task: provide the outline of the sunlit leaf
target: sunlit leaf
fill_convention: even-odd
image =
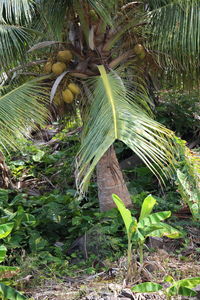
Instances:
[[[14,224],[15,223],[8,223],[0,225],[0,239],[2,239],[9,235],[13,228]]]
[[[153,213],[150,215],[144,218],[139,222],[138,226],[142,228],[142,227],[149,226],[156,224],[159,224],[157,223],[168,218],[171,216],[171,212],[169,211],[161,211],[163,212],[159,212]]]
[[[145,293],[147,293],[156,292],[162,289],[163,288],[162,285],[156,283],[150,282],[146,282],[136,285],[130,289],[134,292]]]
[[[148,196],[147,196],[144,200],[142,204],[142,206],[140,214],[139,221],[140,221],[146,217],[150,214],[151,214],[152,211],[154,206],[155,206],[156,202],[155,198],[150,195]]]
[[[13,288],[10,287],[5,285],[2,283],[0,283],[0,295],[4,298],[2,299],[17,300],[26,300],[27,298]]]
[[[130,210],[126,208],[123,202],[117,195],[113,194],[112,196],[113,200],[115,203],[121,215],[125,225],[128,237],[130,234],[130,226],[132,225],[133,221],[133,216],[132,218]]]

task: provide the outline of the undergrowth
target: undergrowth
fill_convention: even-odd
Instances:
[[[109,269],[113,262],[121,258],[126,251],[127,242],[123,224],[119,212],[115,209],[105,213],[100,213],[98,204],[97,187],[94,179],[91,183],[87,198],[80,199],[77,194],[75,186],[74,167],[74,158],[79,146],[79,132],[75,133],[71,136],[67,136],[68,129],[64,129],[53,137],[53,144],[28,142],[22,141],[22,151],[13,153],[6,159],[11,172],[14,189],[6,190],[0,189],[0,224],[10,221],[15,222],[11,233],[5,240],[5,244],[8,249],[6,263],[11,266],[16,265],[20,266],[21,273],[10,282],[18,287],[21,277],[30,276],[29,286],[41,284],[48,278],[56,277],[61,280],[66,276],[75,276],[79,274],[92,274],[96,272]],[[155,211],[172,210],[172,221],[173,225],[177,223],[178,229],[182,230],[185,225],[178,220],[175,214],[181,207],[181,197],[177,190],[177,186],[175,180],[168,183],[165,187],[161,187],[156,179],[144,165],[140,164],[124,170],[134,207],[131,211],[133,216],[137,217],[143,201],[151,193],[156,199]],[[130,151],[121,143],[115,144],[120,162],[129,157]],[[188,246],[186,239],[183,248]],[[153,251],[149,247],[146,251]]]

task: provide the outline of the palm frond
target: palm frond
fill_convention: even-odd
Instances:
[[[16,64],[20,58],[24,58],[24,52],[27,46],[27,45],[31,40],[32,35],[31,34],[30,30],[29,30],[24,27],[23,27],[16,25],[15,25],[4,24],[0,25],[0,64],[5,70],[7,66],[12,66]]]
[[[0,3],[0,22],[8,22],[12,23],[19,24],[30,21],[32,17],[33,5],[33,1],[31,0],[14,0],[16,1],[8,0],[1,0]]]
[[[38,10],[43,12],[41,16],[45,21],[45,24],[52,34],[52,37],[60,40],[61,36],[62,30],[66,31],[65,27],[69,26],[70,21],[73,21],[72,10],[73,9],[77,15],[78,14],[81,21],[81,26],[83,27],[85,21],[87,24],[87,18],[85,10],[84,11],[86,2],[92,9],[94,9],[101,18],[105,23],[111,25],[111,14],[113,13],[113,9],[115,5],[115,0],[108,1],[104,0],[88,0],[84,1],[76,0],[49,0],[48,2],[45,0],[41,0],[38,5]],[[88,32],[86,33],[84,34],[88,36]]]
[[[51,0],[45,1],[47,0],[42,0],[37,3],[38,11],[39,13],[42,12],[40,15],[41,19],[44,21],[40,23],[40,27],[42,23],[49,35],[51,32],[51,37],[58,40],[61,40],[61,35],[63,28],[65,24],[65,17],[67,14],[68,9],[73,6],[72,5],[73,1],[71,0],[65,1],[67,0]],[[67,19],[66,22],[69,23],[70,19]]]
[[[131,92],[127,90],[122,80],[116,72],[111,72],[107,74],[103,66],[99,66],[101,76],[97,77],[95,81],[89,82],[92,91],[90,111],[84,126],[82,145],[77,157],[77,185],[83,193],[87,189],[88,183],[95,167],[99,160],[112,144],[116,140],[120,140],[134,151],[158,177],[168,176],[171,168],[166,166],[172,165],[173,157],[173,149],[172,145],[173,133],[169,130],[149,117],[149,115],[137,104],[141,99],[141,103],[146,95],[140,93],[139,91]],[[136,102],[133,100],[137,98]]]
[[[148,16],[150,23],[148,25],[148,29],[152,36],[150,44],[150,48],[154,50],[159,54],[161,58],[165,57],[165,61],[168,68],[172,67],[172,68],[176,67],[183,72],[188,72],[190,76],[197,77],[199,72],[200,34],[200,2],[196,0],[186,1],[188,0],[183,0],[153,1],[149,0],[148,2],[153,6],[153,10],[149,11]],[[160,6],[156,4],[160,1]]]
[[[160,8],[169,4],[173,1],[171,0],[143,0],[144,4],[146,5],[148,9],[153,10],[159,8]]]
[[[116,1],[114,0],[106,1],[108,0],[87,0],[87,1],[92,8],[96,11],[104,22],[108,25],[112,25],[112,22],[111,15],[114,11],[116,3]]]
[[[47,111],[44,105],[44,101],[46,101],[47,93],[46,89],[42,86],[41,81],[37,79],[25,83],[13,89],[9,86],[8,88],[1,89],[0,104],[0,147],[3,149],[7,149],[11,147],[18,147],[19,145],[18,139],[22,136],[27,134],[29,128],[35,128],[39,125],[43,125],[47,116]]]

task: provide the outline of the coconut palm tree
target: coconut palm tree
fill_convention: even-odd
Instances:
[[[2,62],[6,62],[3,75],[7,73],[10,90],[10,66],[20,64],[21,60],[23,64],[15,69],[15,80],[16,88],[5,92],[0,100],[0,115],[2,120],[0,129],[5,140],[1,138],[2,146],[8,142],[6,138],[8,133],[10,144],[15,144],[12,137],[23,132],[23,128],[41,122],[44,118],[45,110],[41,104],[43,99],[36,101],[37,97],[46,98],[46,89],[50,87],[50,101],[58,106],[64,104],[65,113],[72,113],[73,107],[80,112],[83,124],[81,147],[77,155],[76,164],[76,183],[80,192],[85,193],[94,170],[96,168],[100,207],[102,211],[110,209],[114,206],[111,196],[112,193],[118,194],[124,201],[126,206],[131,206],[131,200],[117,160],[113,145],[116,140],[122,141],[139,156],[158,178],[162,181],[171,174],[173,167],[174,155],[176,151],[173,132],[156,122],[151,111],[153,105],[150,95],[149,86],[155,83],[156,79],[169,76],[181,84],[188,82],[189,76],[196,80],[198,78],[199,64],[200,17],[199,12],[200,4],[198,0],[145,0],[139,1],[73,0],[40,0],[34,1],[19,0],[15,1],[3,1],[1,7],[2,28],[11,26],[11,32],[1,33],[3,52]],[[58,72],[52,67],[60,57],[56,54],[67,49],[74,58],[68,62],[68,66]],[[70,82],[79,86],[81,93],[73,103],[74,95],[70,93],[71,103],[63,104],[64,93]],[[45,77],[39,77],[40,70],[36,65],[48,60],[50,74]],[[37,79],[30,81],[18,71],[29,69],[28,76],[38,74]],[[30,56],[25,55],[26,61],[22,56],[26,50],[28,45],[33,45],[29,50]],[[12,111],[5,115],[5,107]],[[7,126],[5,132],[3,124]]]

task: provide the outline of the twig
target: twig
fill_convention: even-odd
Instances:
[[[33,61],[28,63],[24,65],[21,65],[10,70],[7,75],[8,77],[11,76],[11,73],[15,72],[21,69],[25,69],[24,68],[33,66],[42,64],[43,63],[47,62],[47,60],[36,60],[38,61]]]
[[[46,176],[42,175],[43,178],[54,188],[56,188],[56,186],[52,184],[52,183]]]

